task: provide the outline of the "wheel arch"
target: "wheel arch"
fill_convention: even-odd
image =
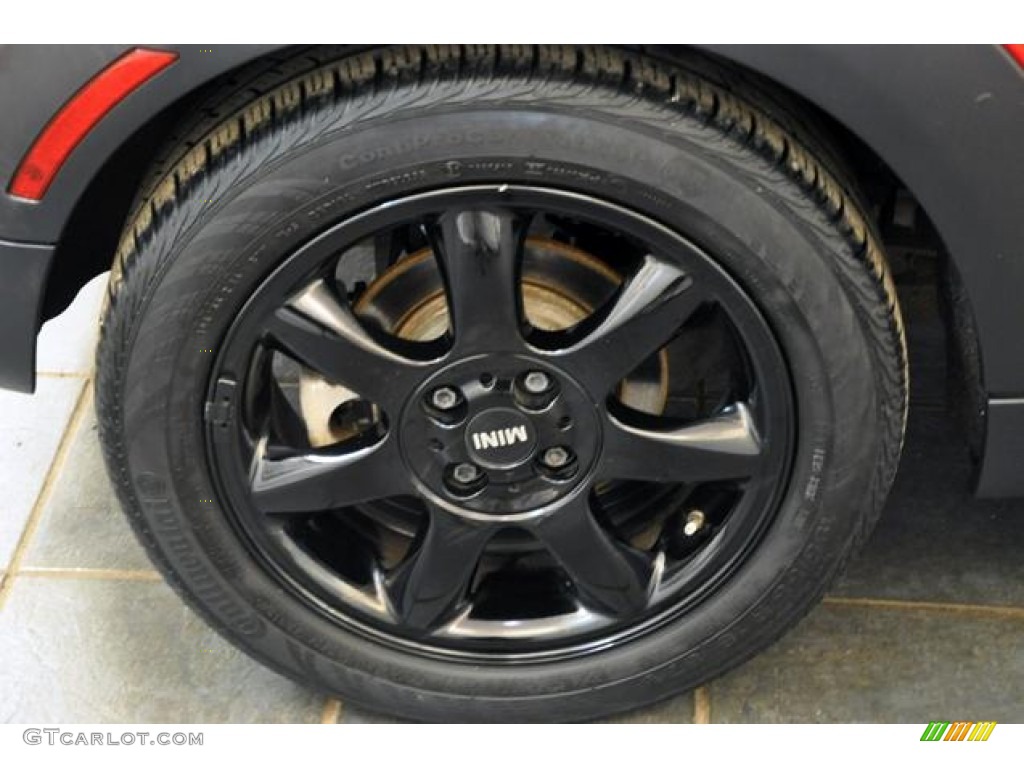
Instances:
[[[1016,213],[1024,207],[1024,154],[1014,129],[1024,118],[1024,79],[1010,57],[999,46],[888,46],[869,49],[839,46],[663,46],[650,52],[674,59],[693,58],[695,50],[713,64],[759,79],[759,83],[811,118],[831,151],[837,154],[871,198],[881,177],[907,189],[933,224],[962,282],[964,300],[957,304],[958,316],[945,318],[950,328],[974,327],[979,340],[978,359],[966,361],[970,389],[1017,399],[1024,390],[1024,360],[1009,329],[1024,327],[1024,305],[1015,300],[1016,286],[1024,285],[1024,227]],[[134,196],[159,150],[202,97],[252,66],[271,68],[303,53],[278,46],[241,46],[221,58],[203,61],[201,48],[180,45],[182,71],[173,83],[160,82],[160,94],[133,104],[133,119],[96,129],[105,132],[94,168],[78,168],[65,185],[78,181],[79,191],[54,231],[59,233],[44,302],[43,317],[59,313],[86,281],[108,267]],[[975,421],[984,421],[984,414],[974,412]]]
[[[254,71],[264,70],[302,54],[298,48],[264,46],[225,46],[214,50],[192,46],[163,46],[180,56],[167,72],[172,78],[160,78],[129,96],[92,130],[58,175],[51,191],[37,204],[22,213],[18,221],[29,228],[28,239],[56,244],[41,310],[43,320],[61,313],[87,281],[108,268],[135,198],[161,152],[181,126],[187,124],[208,94],[251,77]]]
[[[161,79],[141,98],[132,97],[118,107],[116,119],[103,120],[74,155],[43,202],[18,216],[23,232],[12,232],[0,215],[0,230],[10,239],[57,244],[43,316],[57,314],[86,280],[109,266],[118,235],[147,167],[203,95],[237,80],[242,72],[262,66],[270,68],[303,52],[283,46],[228,46],[218,49],[172,46],[180,55],[174,80]],[[867,189],[881,172],[901,181],[920,203],[923,210],[937,228],[965,278],[968,295],[975,298],[971,277],[975,270],[963,264],[985,259],[976,246],[960,247],[962,230],[975,228],[982,219],[970,218],[971,210],[949,210],[948,178],[954,171],[934,172],[926,155],[942,154],[937,138],[905,158],[911,139],[932,117],[907,109],[893,110],[888,107],[902,98],[898,89],[877,78],[900,58],[915,57],[920,46],[891,47],[899,50],[868,55],[839,46],[701,46],[701,50],[721,63],[762,79],[762,87],[771,89],[811,117],[828,143]],[[969,46],[977,79],[993,69],[1018,88],[1024,87],[1008,56],[994,46]],[[651,52],[675,59],[693,57],[689,46],[663,46]],[[996,390],[1016,389],[997,385],[1009,375],[1004,365],[993,363]],[[1012,377],[1024,392],[1024,363],[1021,359]],[[882,105],[870,113],[860,108],[866,101]],[[929,84],[918,71],[914,85],[918,88]],[[967,177],[972,189],[990,185]],[[927,74],[943,77],[944,73],[929,65]],[[1024,118],[1024,110],[1017,109],[1009,117]],[[949,155],[957,148],[951,143],[944,148]],[[106,216],[94,215],[102,205]],[[220,53],[203,57],[206,50]]]

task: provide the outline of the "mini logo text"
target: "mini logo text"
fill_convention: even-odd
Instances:
[[[478,450],[508,446],[529,440],[526,426],[521,426],[472,433],[472,440],[474,448]]]

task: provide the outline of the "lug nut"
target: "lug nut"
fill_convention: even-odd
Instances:
[[[541,411],[548,407],[559,395],[557,381],[550,375],[540,370],[532,370],[518,375],[514,381],[514,396],[520,407],[532,411]]]
[[[559,446],[549,448],[543,453],[542,462],[546,466],[551,469],[560,469],[566,466],[572,458],[570,453],[566,448]]]
[[[524,376],[523,381],[523,386],[526,391],[531,394],[539,394],[543,393],[549,389],[551,385],[551,381],[548,375],[540,371],[531,371]]]
[[[541,473],[552,479],[561,481],[569,479],[576,473],[578,466],[576,456],[569,448],[562,446],[552,446],[543,451],[538,458],[539,469]]]
[[[698,509],[693,509],[687,515],[683,529],[683,534],[688,537],[692,537],[698,533],[703,529],[706,519],[704,512]]]
[[[470,463],[460,463],[453,468],[452,472],[452,476],[457,482],[468,485],[476,481],[480,475],[480,470],[474,465]]]
[[[430,395],[430,402],[432,406],[442,411],[449,411],[456,407],[459,403],[461,398],[459,392],[452,387],[446,386],[442,386],[433,390]]]
[[[465,498],[473,495],[484,488],[487,483],[487,476],[480,468],[471,463],[464,462],[456,464],[449,465],[445,473],[445,484],[448,490],[452,495]]]
[[[424,396],[422,403],[424,410],[434,421],[444,425],[452,426],[460,422],[465,418],[467,410],[466,400],[462,392],[454,386],[445,385],[432,389]]]

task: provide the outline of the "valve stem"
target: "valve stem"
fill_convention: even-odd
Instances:
[[[693,509],[687,514],[685,524],[683,528],[683,533],[685,536],[692,537],[702,530],[706,521],[706,517],[703,511],[698,509]]]

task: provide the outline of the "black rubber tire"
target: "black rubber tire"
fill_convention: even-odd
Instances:
[[[265,73],[240,96],[219,96],[209,107],[232,102],[238,110],[170,151],[133,217],[117,255],[98,356],[97,407],[108,470],[135,531],[168,581],[216,629],[264,664],[361,706],[403,717],[447,721],[578,720],[624,711],[694,687],[745,660],[771,643],[810,609],[876,520],[895,473],[907,408],[906,353],[896,294],[868,220],[808,137],[798,136],[800,120],[761,111],[762,96],[695,72],[699,68],[601,48],[430,46],[383,49],[323,63],[323,55]],[[204,456],[203,400],[218,342],[248,294],[284,256],[326,226],[376,202],[442,184],[499,180],[576,189],[638,210],[685,234],[717,258],[754,299],[770,322],[791,367],[799,425],[791,478],[781,507],[755,553],[720,589],[686,615],[627,644],[573,660],[508,666],[473,665],[406,654],[339,627],[292,598],[257,565],[219,504]]]

